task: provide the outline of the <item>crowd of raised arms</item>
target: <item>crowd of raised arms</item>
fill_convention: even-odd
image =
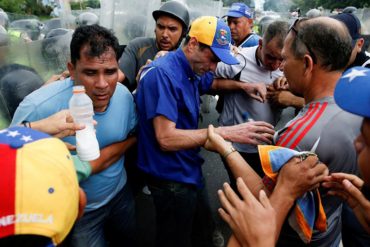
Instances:
[[[0,183],[0,246],[69,246],[73,247],[140,246],[145,220],[138,220],[137,203],[147,209],[154,219],[152,247],[281,246],[370,246],[370,55],[366,52],[362,24],[352,7],[326,17],[317,9],[307,12],[307,17],[300,17],[300,11],[294,12],[290,20],[270,19],[259,34],[253,30],[255,11],[243,3],[233,3],[223,17],[205,16],[191,18],[189,8],[180,1],[167,1],[151,13],[155,24],[154,37],[137,37],[122,46],[113,31],[99,25],[99,17],[92,13],[84,13],[76,17],[76,30],[59,28],[49,31],[42,42],[42,55],[61,59],[66,70],[45,81],[34,68],[15,63],[3,64],[10,56],[12,42],[33,42],[32,33],[13,31],[7,12],[0,11]],[[76,150],[76,133],[88,127],[75,122],[69,109],[69,102],[75,85],[82,85],[93,103],[95,131],[101,154],[96,160],[85,161]],[[225,169],[229,178],[217,192],[220,205],[217,216],[212,211],[206,181],[219,178],[204,176],[202,169],[204,161],[200,154],[201,148],[218,154],[219,169]],[[206,128],[199,128],[202,98],[204,94],[217,95],[218,122]],[[231,233],[221,233],[215,221],[218,216],[227,223]],[[151,199],[143,202],[136,199],[143,192]],[[61,36],[69,38],[68,43],[58,42]],[[63,59],[59,52],[69,53],[68,59]]]

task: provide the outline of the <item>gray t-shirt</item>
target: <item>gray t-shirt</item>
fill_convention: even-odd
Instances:
[[[294,119],[287,123],[285,127],[277,132],[275,140],[275,145],[291,148],[300,151],[310,151],[317,142],[318,144],[315,152],[321,161],[328,166],[330,173],[337,172],[342,172],[356,174],[358,170],[357,167],[356,152],[353,145],[353,141],[359,134],[362,121],[362,118],[341,110],[335,103],[333,97],[327,97],[325,98],[311,102],[304,107]],[[322,201],[327,218],[327,231],[323,233],[314,230],[310,246],[332,246],[340,238],[341,230],[341,219],[342,201],[337,197],[326,195],[326,191],[320,189]],[[296,233],[286,223],[281,232],[278,244],[277,246],[305,246]]]
[[[224,93],[224,105],[223,110],[220,116],[220,126],[229,126],[239,124],[244,122],[248,119],[245,119],[246,114],[255,121],[265,121],[275,126],[282,110],[274,108],[268,102],[262,103],[250,97],[244,91],[235,91],[230,92]],[[257,60],[256,53],[258,46],[253,46],[255,47],[242,48],[240,52],[236,57],[240,62],[240,64],[234,65],[228,65],[220,62],[218,65],[215,73],[217,77],[228,78],[234,78],[240,71],[240,81],[244,82],[257,83],[263,82],[267,85],[271,84],[277,78],[284,74],[278,69],[274,71],[270,71],[263,67]],[[257,153],[257,149],[256,146],[237,143],[233,143],[234,146],[238,151],[250,153]]]
[[[138,37],[132,40],[128,44],[119,60],[119,66],[125,75],[128,82],[125,82],[126,86],[128,86],[131,91],[136,88],[137,83],[136,80],[136,76],[142,66],[146,64],[147,60],[149,59],[153,60],[158,51],[156,44],[155,38]]]

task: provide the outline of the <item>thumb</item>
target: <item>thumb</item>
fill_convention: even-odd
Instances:
[[[352,184],[349,180],[345,179],[342,182],[343,185],[345,189],[349,194],[351,197],[358,201],[359,204],[364,205],[368,202],[360,190]]]
[[[264,99],[259,95],[252,93],[251,92],[250,97],[262,103],[264,102]]]

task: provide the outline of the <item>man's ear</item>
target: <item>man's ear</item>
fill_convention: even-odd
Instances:
[[[261,37],[258,42],[259,47],[262,48],[263,41]]]
[[[314,64],[312,57],[307,54],[303,57],[303,65],[305,75],[306,73],[310,73],[312,71]]]
[[[199,44],[196,38],[195,37],[191,37],[189,41],[188,40],[188,44],[187,46],[191,49],[189,50],[194,50],[195,48],[199,46]]]
[[[356,42],[355,47],[356,45],[357,53],[360,53],[364,44],[364,38],[359,38]]]
[[[75,68],[73,64],[70,62],[69,63],[68,61],[67,66],[70,76],[70,78],[73,80],[75,80],[74,75]]]

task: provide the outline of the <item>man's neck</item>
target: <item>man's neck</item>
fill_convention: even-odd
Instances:
[[[235,45],[238,47],[242,45],[250,36],[251,34],[252,36],[252,32],[251,32],[248,34],[242,39],[238,42],[235,42]]]
[[[329,72],[320,69],[314,73],[309,83],[309,85],[306,89],[304,93],[304,96],[306,104],[319,99],[327,97],[331,97],[333,96],[335,87],[337,82],[342,74],[342,72],[337,71],[333,71]]]

